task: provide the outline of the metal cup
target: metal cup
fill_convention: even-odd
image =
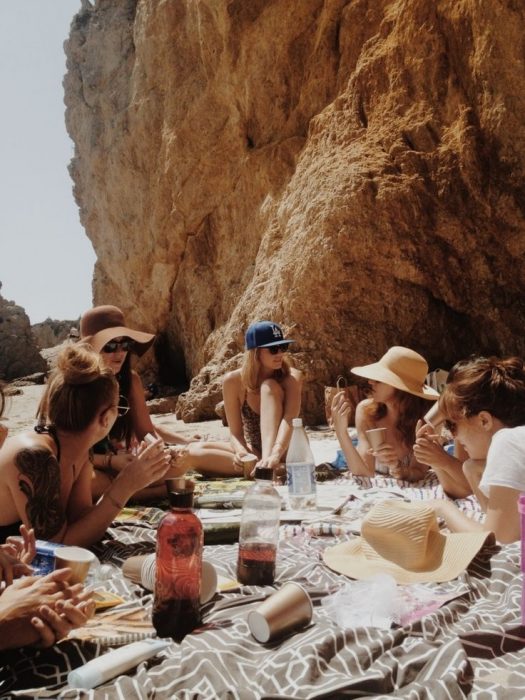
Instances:
[[[73,571],[70,580],[71,583],[84,583],[91,565],[95,560],[95,555],[87,549],[75,546],[65,546],[57,549],[55,553],[55,569],[69,568]]]
[[[300,584],[293,582],[287,582],[266,600],[255,610],[248,614],[248,623],[251,633],[256,640],[262,643],[266,643],[286,634],[304,627],[310,623],[313,615],[313,606],[309,594]]]
[[[243,468],[244,478],[248,479],[252,478],[252,472],[258,460],[257,456],[252,454],[247,454],[240,458],[243,464]]]
[[[386,440],[387,428],[377,428],[365,431],[369,443],[372,449],[375,450],[379,448]]]

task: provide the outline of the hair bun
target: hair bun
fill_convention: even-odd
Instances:
[[[85,343],[77,343],[68,346],[60,353],[57,359],[57,368],[62,374],[64,383],[72,385],[79,385],[88,384],[99,378],[103,372],[103,367],[100,356],[96,353]]]

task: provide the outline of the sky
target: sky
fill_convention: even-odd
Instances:
[[[80,7],[80,0],[0,0],[0,266],[1,296],[25,308],[31,323],[39,323],[49,317],[60,320],[75,319],[92,304],[91,285],[96,254],[79,220],[79,212],[72,193],[72,183],[67,168],[74,149],[65,128],[62,80],[66,70],[63,43],[68,36],[71,20]]]

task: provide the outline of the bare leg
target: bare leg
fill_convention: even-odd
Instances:
[[[224,476],[226,477],[242,475],[242,469],[234,464],[234,451],[229,442],[202,442],[204,443],[195,442],[188,445],[187,452],[183,457],[184,464],[187,469],[194,469],[206,475],[215,476]]]
[[[284,413],[284,391],[281,385],[275,379],[268,379],[261,384],[260,393],[261,400],[260,404],[262,452],[262,459],[269,458],[275,443],[280,424]]]

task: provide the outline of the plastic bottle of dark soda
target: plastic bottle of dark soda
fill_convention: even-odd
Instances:
[[[269,585],[274,582],[275,574],[281,503],[280,496],[272,484],[273,470],[269,468],[256,468],[255,475],[255,482],[247,491],[243,501],[239,539],[239,547],[237,569],[237,580],[241,583],[248,585]]]
[[[174,479],[167,482],[171,509],[160,522],[157,533],[155,586],[152,623],[159,637],[171,637],[178,642],[201,623],[200,598],[202,571],[203,529],[200,521],[193,512],[193,482],[183,479]]]

